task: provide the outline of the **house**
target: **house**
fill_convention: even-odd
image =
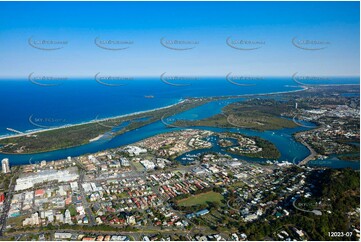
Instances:
[[[39,189],[35,191],[35,197],[41,197],[45,194],[45,190],[43,189]]]
[[[234,233],[231,235],[232,239],[232,240],[237,241],[239,241],[239,238],[237,234],[235,233]]]

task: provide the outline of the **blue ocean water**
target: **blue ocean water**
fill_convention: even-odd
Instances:
[[[196,80],[171,81],[175,84],[187,84],[187,86],[177,86],[169,85],[156,78],[150,79],[137,79],[120,82],[125,86],[110,86],[102,85],[91,79],[70,79],[59,83],[55,86],[43,86],[37,85],[27,80],[0,80],[0,95],[2,102],[0,111],[1,115],[0,124],[0,135],[13,134],[5,128],[11,128],[22,132],[40,128],[36,125],[48,127],[53,127],[84,122],[99,118],[104,118],[161,107],[176,103],[187,97],[204,97],[226,95],[235,95],[289,91],[301,89],[291,79],[283,78],[276,79],[272,78],[252,81],[257,85],[251,86],[238,86],[229,82],[224,78],[203,78]]]
[[[90,79],[67,80],[56,86],[40,86],[26,80],[0,80],[0,95],[2,102],[0,111],[1,115],[0,122],[0,135],[11,134],[6,128],[12,128],[23,132],[44,127],[53,127],[84,122],[93,120],[157,108],[176,103],[187,97],[202,97],[253,94],[294,91],[302,89],[290,78],[271,78],[252,81],[253,86],[234,85],[224,78],[203,78],[195,80],[189,80],[173,81],[171,86],[156,78],[144,79],[124,81],[125,86],[113,86],[103,85]],[[0,154],[0,159],[8,157],[12,165],[28,164],[35,161],[65,159],[68,155],[72,157],[129,144],[160,133],[178,130],[183,128],[169,128],[162,121],[154,123],[114,138],[106,137],[97,141],[77,147],[44,153],[24,155],[8,155]],[[231,129],[202,128],[217,131],[231,131],[251,135],[259,136],[273,142],[281,151],[281,160],[300,161],[309,154],[308,149],[293,139],[292,133],[305,129],[301,127],[274,131],[260,132],[235,128]],[[177,119],[187,119],[194,120],[208,117],[221,112],[222,108],[231,102],[242,100],[242,97],[238,99],[215,101],[174,116],[166,120],[171,122]],[[360,79],[348,79],[346,83],[358,84]],[[187,84],[181,87],[176,84]],[[340,80],[340,83],[345,83],[345,80]]]

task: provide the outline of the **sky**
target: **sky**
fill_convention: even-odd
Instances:
[[[76,77],[93,77],[98,73],[111,76],[158,76],[165,72],[169,75],[208,76],[224,76],[230,72],[240,75],[273,76],[289,76],[296,72],[306,75],[323,76],[360,76],[360,23],[359,2],[0,2],[0,78],[28,78],[30,73],[41,76]],[[42,40],[63,42],[59,44],[43,44]],[[187,42],[185,44],[174,44],[174,40]],[[105,40],[112,40],[114,44],[107,44]],[[113,51],[108,49],[125,48]]]

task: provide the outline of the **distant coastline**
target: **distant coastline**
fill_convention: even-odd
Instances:
[[[180,97],[180,99],[173,104],[157,108],[141,111],[132,112],[124,114],[114,116],[110,116],[105,118],[99,119],[94,119],[86,121],[75,121],[74,123],[70,123],[59,126],[49,127],[36,127],[22,131],[20,128],[19,131],[23,133],[4,133],[0,136],[0,140],[4,140],[4,139],[20,137],[30,135],[35,135],[43,132],[62,129],[72,127],[100,122],[119,118],[130,117],[134,115],[143,114],[149,112],[160,110],[174,106],[179,104],[183,101],[187,100],[189,98],[184,98]],[[303,91],[314,87],[318,87],[317,85],[313,86],[314,85],[284,85],[284,87],[290,87],[294,88],[298,87],[302,88],[300,89],[288,91],[283,91],[263,93],[258,93],[234,95],[224,95],[216,96],[218,95],[210,96],[200,96],[198,97],[194,95],[190,98],[218,98],[229,99],[245,97],[263,96],[283,94],[292,93]],[[345,85],[349,86],[356,85],[361,85],[359,84],[333,84],[329,86],[341,86]],[[13,127],[10,125],[8,125],[3,128],[13,128],[18,131],[18,127]]]
[[[61,127],[57,127],[29,132],[22,134],[17,134],[12,136],[21,136],[54,130],[57,129],[69,128],[69,130],[56,131],[60,133],[72,131],[71,127],[78,126],[85,124],[100,122],[125,117],[132,117],[133,115],[136,120],[139,118],[154,115],[159,115],[165,112],[172,116],[183,112],[181,107],[177,107],[177,110],[166,110],[157,112],[153,112],[177,105],[180,103],[185,102],[185,107],[188,103],[193,103],[192,101],[204,103],[229,100],[232,102],[238,102],[240,98],[255,98],[263,96],[267,98],[273,95],[279,95],[280,99],[284,93],[288,98],[292,98],[292,95],[287,96],[288,93],[295,93],[309,90],[314,93],[317,93],[318,88],[323,88],[316,86],[304,86],[290,86],[293,87],[298,87],[299,89],[287,91],[280,91],[245,94],[233,95],[194,97],[196,96],[180,98],[178,100],[174,100],[174,104],[148,110],[125,114],[115,116],[108,118],[99,119],[96,117],[92,120],[72,125],[66,125]],[[58,160],[68,156],[77,156],[89,153],[94,153],[103,150],[122,146],[130,144],[154,135],[152,131],[151,136],[142,134],[147,134],[147,132],[138,133],[136,140],[132,134],[127,134],[119,139],[114,139],[111,145],[108,145],[109,142],[101,142],[98,144],[83,147],[82,145],[88,144],[103,139],[104,134],[89,135],[85,143],[79,144],[79,150],[78,145],[46,151],[39,151],[24,153],[13,153],[1,152],[0,157],[5,158],[11,157],[17,165],[22,165],[25,159],[36,157],[39,160]],[[306,149],[304,152],[308,150],[307,154],[300,153],[297,157],[302,157],[302,163],[308,163],[306,160],[312,152],[309,147],[301,142],[296,140],[299,143]],[[211,110],[205,106],[201,109],[203,111],[208,110],[215,113],[219,113],[221,109]],[[153,124],[161,129],[157,134],[165,132],[158,124]],[[10,138],[10,136],[5,137],[0,137],[0,140]],[[71,148],[63,154],[63,149]],[[229,102],[220,102],[225,106]],[[123,121],[130,120],[128,119],[123,119]],[[359,84],[354,84],[355,86],[359,86]],[[135,116],[138,114],[143,114],[139,116]],[[295,139],[294,133],[292,139]],[[285,158],[285,160],[289,160],[289,158]],[[193,108],[198,106],[196,104]],[[11,140],[6,142],[12,142]],[[40,135],[42,138],[43,134]]]
[[[99,119],[95,119],[88,121],[83,122],[74,124],[68,124],[57,127],[38,129],[26,131],[21,134],[6,135],[0,136],[0,140],[2,140],[10,138],[14,138],[31,135],[35,135],[39,133],[55,130],[63,129],[73,127],[100,122],[102,122],[115,119],[124,118],[156,111],[172,107],[180,104],[184,102],[189,99],[183,99],[173,104],[157,108],[141,111],[125,114],[110,117]],[[231,99],[244,97],[261,96],[273,95],[282,94],[293,93],[307,90],[310,88],[305,86],[301,86],[301,89],[289,91],[272,92],[268,93],[248,94],[234,95],[224,96],[202,97],[191,97],[194,98],[216,98]],[[96,140],[91,140],[94,141]]]

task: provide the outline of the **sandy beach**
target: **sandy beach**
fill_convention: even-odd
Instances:
[[[96,119],[89,121],[76,124],[69,124],[58,127],[36,130],[31,131],[20,134],[9,135],[0,137],[0,140],[11,138],[26,136],[31,135],[35,135],[39,133],[46,132],[46,131],[57,130],[72,127],[80,126],[82,125],[95,123],[107,121],[115,119],[124,118],[147,113],[164,109],[169,108],[182,103],[186,101],[187,100],[182,100],[174,104],[158,108],[142,111],[132,113],[128,114],[120,115],[112,117],[104,118],[100,119]]]
[[[95,123],[107,121],[115,119],[123,118],[127,118],[133,116],[141,114],[145,114],[151,112],[169,108],[180,104],[186,101],[187,99],[178,102],[174,104],[158,108],[142,111],[111,117],[99,119],[95,118],[94,120],[89,121],[76,124],[69,124],[57,127],[52,128],[40,129],[30,131],[26,131],[23,133],[19,134],[0,136],[0,140],[11,138],[33,135],[35,135],[43,132],[62,129],[72,127],[80,126],[82,125]],[[258,96],[273,95],[291,93],[303,91],[309,89],[309,87],[302,86],[302,89],[290,91],[274,92],[270,93],[248,94],[236,95],[235,97],[234,95],[227,97],[229,96],[221,96],[219,97],[228,98],[237,98],[254,96]],[[203,97],[194,97],[197,98],[205,98]],[[207,97],[210,98],[216,98],[214,97]]]

